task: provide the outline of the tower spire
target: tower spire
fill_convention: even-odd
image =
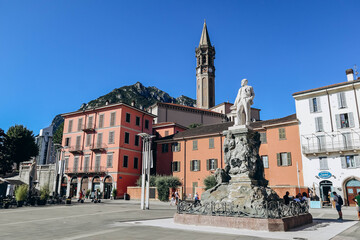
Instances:
[[[211,46],[211,44],[208,32],[206,23],[206,19],[204,19],[204,23],[202,32],[200,41],[199,46]]]

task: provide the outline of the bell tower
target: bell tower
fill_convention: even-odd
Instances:
[[[215,48],[211,44],[207,28],[206,22],[204,22],[203,28],[199,45],[195,50],[197,61],[196,69],[196,73],[197,87],[196,85],[197,93],[197,107],[199,108],[208,109],[215,106],[215,69],[214,65],[215,53]]]

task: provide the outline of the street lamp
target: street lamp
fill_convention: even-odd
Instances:
[[[154,136],[146,133],[141,133],[137,135],[141,137],[142,137],[143,142],[142,151],[142,178],[141,199],[141,208],[142,210],[149,209],[149,197],[150,177],[150,168],[152,168],[152,158],[151,141]],[[146,195],[145,192],[145,185],[146,187]]]
[[[56,154],[55,169],[56,173],[55,182],[55,195],[59,194],[58,193],[59,184],[59,180],[62,179],[63,170],[62,166],[64,165],[61,162],[61,155],[63,147],[59,144],[58,143],[54,143],[54,147],[56,148]],[[60,166],[59,164],[60,162]]]

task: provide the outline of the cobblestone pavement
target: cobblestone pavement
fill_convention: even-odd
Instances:
[[[150,210],[141,211],[138,201],[113,200],[98,204],[90,203],[79,204],[38,207],[26,207],[10,209],[0,209],[0,240],[15,239],[126,239],[202,239],[206,240],[215,239],[222,239],[226,240],[235,239],[277,239],[276,235],[270,235],[264,232],[258,236],[242,235],[234,234],[230,231],[226,233],[211,232],[204,232],[193,230],[175,229],[167,227],[168,221],[161,227],[138,224],[139,221],[162,219],[168,219],[172,217],[176,209],[167,203],[155,202],[150,202]],[[326,222],[333,221],[338,217],[334,209],[317,209],[311,211],[313,215],[314,219]],[[347,229],[333,239],[359,239],[360,233],[360,226],[357,222],[355,225]],[[345,221],[353,220],[357,220],[355,208],[345,208],[343,212]]]

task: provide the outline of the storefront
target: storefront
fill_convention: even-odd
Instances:
[[[353,206],[357,205],[356,204],[354,200],[353,202],[354,197],[360,192],[360,181],[354,178],[349,180],[345,183],[346,195],[346,197],[348,205]]]
[[[71,180],[70,187],[70,197],[76,197],[77,195],[77,187],[78,187],[77,185],[78,181],[77,177],[73,177]]]
[[[112,178],[109,176],[107,176],[104,181],[104,198],[106,199],[110,199],[112,191]]]

